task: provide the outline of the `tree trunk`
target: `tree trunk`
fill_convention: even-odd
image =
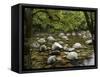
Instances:
[[[25,52],[27,56],[28,56],[26,62],[27,60],[27,64],[26,68],[30,68],[31,70],[32,66],[31,55],[30,47],[30,43],[29,43],[32,36],[32,9],[28,8],[26,8],[24,12],[25,15],[24,16],[25,20],[24,18],[24,22],[25,26],[24,24],[25,29],[24,33],[25,31],[25,37],[23,38],[27,39],[23,41],[29,44],[25,45],[25,50],[26,48]]]

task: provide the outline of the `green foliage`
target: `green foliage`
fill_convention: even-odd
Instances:
[[[55,10],[49,9],[33,9],[33,25],[35,33],[37,30],[37,32],[40,31],[40,32],[45,31],[52,32],[63,31],[65,32],[70,31],[74,31],[78,30],[76,31],[83,29],[81,30],[87,29],[87,26],[85,17],[83,11],[78,11],[64,10],[57,10],[53,9]]]

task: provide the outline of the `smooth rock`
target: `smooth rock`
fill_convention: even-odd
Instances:
[[[60,33],[59,36],[60,37],[64,36],[65,34],[64,33]]]
[[[87,40],[85,43],[89,45],[90,44],[92,44],[92,40]]]
[[[62,36],[61,38],[65,40],[69,40],[67,36]]]
[[[34,44],[33,42],[31,46],[34,48],[39,48],[40,46],[41,45],[37,42],[34,42]]]
[[[47,46],[45,45],[41,45],[40,47],[40,51],[46,51],[47,50]]]
[[[50,36],[46,39],[49,41],[55,41],[55,38],[52,36]]]
[[[74,32],[72,32],[72,36],[75,36],[77,34]]]
[[[37,41],[40,43],[45,43],[46,42],[45,38],[41,38]]]
[[[70,60],[78,59],[78,54],[75,52],[70,52],[67,54],[67,58]]]
[[[68,50],[70,52],[75,50],[75,48],[67,48],[67,52]]]
[[[82,48],[82,45],[79,43],[75,43],[73,46],[73,48]]]
[[[56,62],[56,56],[54,55],[55,56],[50,56],[47,61],[48,64],[52,64]]]
[[[69,36],[72,34],[68,33],[65,35]]]
[[[52,46],[52,50],[58,50],[63,48],[62,45],[61,45],[57,42],[55,42]]]
[[[57,42],[62,45],[65,43],[62,41]]]

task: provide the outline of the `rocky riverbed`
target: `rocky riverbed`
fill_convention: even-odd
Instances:
[[[31,38],[29,42],[26,41],[28,39],[25,39],[25,42],[24,45],[28,45],[30,46],[31,56],[30,54],[32,69],[46,68],[63,67],[68,67],[81,66],[94,65],[94,53],[93,44],[91,40],[92,40],[92,38],[89,32],[87,31],[82,31],[84,32],[76,33],[75,32],[69,33],[62,33],[64,32],[50,34],[48,33],[40,33],[34,34],[32,38]],[[28,67],[28,55],[26,54],[24,54],[24,65],[27,69]]]

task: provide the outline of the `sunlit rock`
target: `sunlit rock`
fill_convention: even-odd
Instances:
[[[65,34],[68,36],[69,36],[72,34],[70,33]]]
[[[62,45],[61,45],[57,42],[55,42],[52,46],[52,50],[58,50],[63,48]]]
[[[90,44],[92,44],[92,40],[87,40],[85,43],[89,45]]]
[[[75,43],[73,46],[73,48],[82,48],[82,45],[79,43]]]
[[[41,38],[37,41],[40,43],[45,43],[46,42],[45,38]]]
[[[68,50],[70,52],[75,50],[75,48],[67,48],[67,52]]]
[[[72,32],[72,36],[75,36],[77,34],[74,32]]]
[[[69,40],[67,36],[62,36],[61,38],[65,40]]]
[[[55,38],[52,36],[50,36],[46,39],[49,41],[55,41]]]
[[[64,33],[60,33],[59,36],[60,37],[64,36],[65,34]]]

